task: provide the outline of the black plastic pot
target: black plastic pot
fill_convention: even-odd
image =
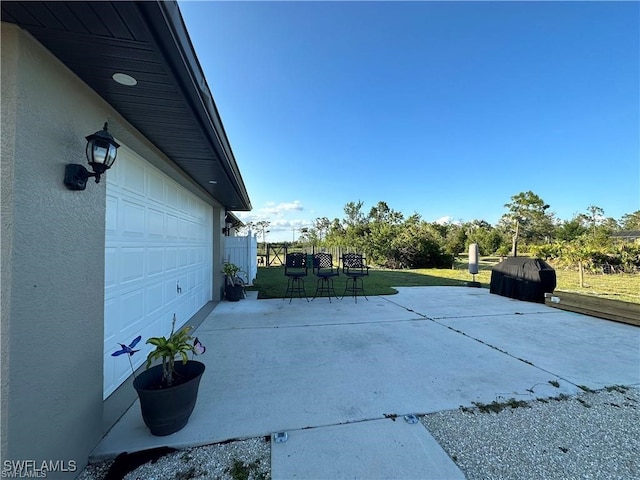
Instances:
[[[244,297],[244,287],[241,285],[225,285],[225,296],[228,301],[238,301]]]
[[[196,403],[200,380],[205,370],[205,365],[200,362],[191,360],[184,364],[177,359],[175,365],[177,379],[181,379],[174,386],[161,388],[162,366],[158,365],[146,370],[136,377],[133,384],[139,396],[143,420],[153,435],[160,436],[168,435],[178,431],[186,425]]]

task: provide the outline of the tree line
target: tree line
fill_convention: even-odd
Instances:
[[[467,251],[471,243],[478,244],[480,255],[514,256],[528,254],[582,268],[601,263],[619,265],[621,270],[637,271],[640,266],[640,245],[632,243],[618,243],[612,236],[615,232],[640,230],[640,210],[626,215],[618,220],[605,216],[604,209],[593,205],[569,220],[558,220],[548,204],[532,191],[517,193],[504,206],[506,210],[496,226],[480,220],[444,224],[424,221],[417,213],[405,218],[402,213],[394,210],[384,201],[380,201],[365,214],[363,201],[349,202],[344,207],[344,217],[340,219],[317,218],[312,226],[301,233],[297,241],[316,246],[352,248],[364,253],[371,264],[391,268],[451,268],[456,257]]]

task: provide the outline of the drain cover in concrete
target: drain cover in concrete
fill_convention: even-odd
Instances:
[[[410,424],[399,418],[395,421],[388,419],[293,431],[289,431],[289,437],[286,443],[272,443],[272,476],[273,480],[284,479],[388,479],[393,478],[414,479],[465,479],[463,474],[424,427],[420,424]]]

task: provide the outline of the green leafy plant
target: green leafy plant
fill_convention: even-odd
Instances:
[[[162,360],[162,369],[163,373],[162,378],[163,384],[168,387],[172,386],[175,376],[175,363],[176,357],[180,358],[185,365],[188,361],[188,353],[197,354],[205,353],[206,349],[198,340],[190,335],[193,326],[186,326],[175,332],[175,326],[176,318],[174,313],[172,323],[172,329],[169,337],[151,337],[145,342],[157,347],[147,355],[146,369],[150,367],[153,361],[160,359]]]
[[[175,378],[175,360],[177,356],[182,360],[183,364],[187,364],[189,351],[193,355],[197,355],[205,353],[206,349],[202,344],[197,337],[193,338],[190,334],[193,327],[186,326],[175,332],[175,327],[176,317],[174,313],[172,324],[172,329],[169,337],[151,337],[145,342],[157,347],[147,355],[146,369],[148,369],[154,360],[162,359],[162,385],[167,387],[172,386]],[[123,344],[119,344],[121,349],[111,354],[113,357],[126,354],[135,378],[135,372],[130,357],[140,350],[134,350],[135,346],[140,342],[142,336],[137,336],[129,345]]]
[[[227,285],[232,285],[230,286],[239,285],[243,285],[244,281],[237,274],[241,271],[240,267],[232,263],[228,262],[224,264],[222,272],[225,274],[226,280]]]

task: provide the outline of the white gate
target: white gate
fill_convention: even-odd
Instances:
[[[223,261],[232,263],[240,267],[240,271],[239,275],[251,286],[257,275],[257,238],[249,231],[248,236],[228,236],[224,237],[224,254]]]

